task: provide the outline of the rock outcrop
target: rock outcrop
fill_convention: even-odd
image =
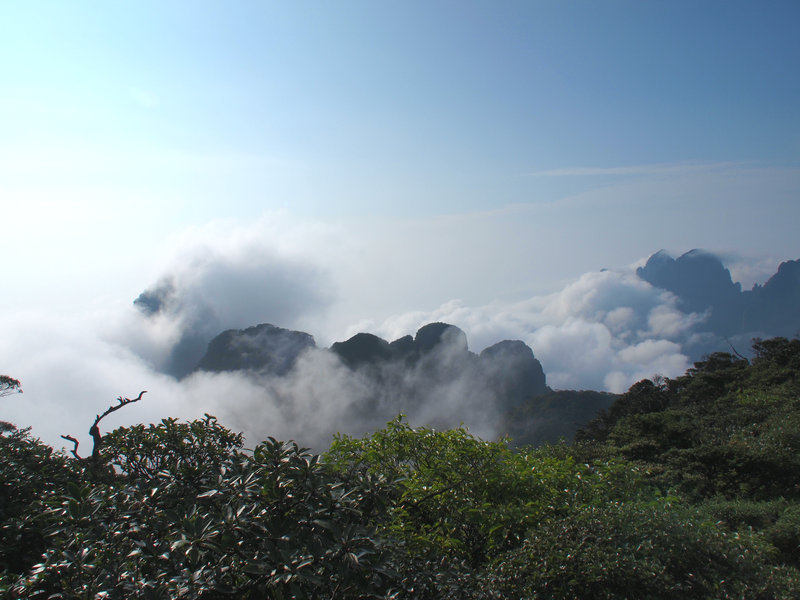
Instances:
[[[749,346],[749,339],[753,337],[794,336],[800,334],[800,260],[788,261],[781,264],[777,272],[763,286],[755,285],[750,291],[742,291],[740,283],[733,283],[731,275],[719,258],[707,252],[693,250],[675,259],[662,250],[650,257],[645,266],[637,269],[637,275],[654,286],[670,291],[677,296],[679,308],[685,312],[692,312],[704,315],[704,320],[694,329],[725,339],[729,338],[744,342],[743,347]],[[703,348],[710,351],[713,347]]]
[[[299,357],[305,350],[316,347],[313,337],[307,333],[285,329],[269,324],[261,324],[241,330],[232,329],[224,332],[212,339],[205,354],[197,365],[197,370],[214,372],[243,370],[272,375],[284,375],[290,371]]]

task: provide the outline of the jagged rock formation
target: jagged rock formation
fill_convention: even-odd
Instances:
[[[521,341],[505,340],[487,348],[478,356],[469,351],[466,335],[460,328],[444,323],[431,323],[420,328],[414,337],[405,336],[390,343],[373,334],[360,333],[343,342],[335,342],[330,349],[351,370],[370,370],[371,376],[386,379],[398,374],[408,380],[405,370],[414,369],[427,375],[426,384],[432,380],[441,383],[460,378],[474,379],[474,384],[491,392],[501,406],[511,406],[548,391],[544,370],[530,348]],[[242,330],[227,330],[212,339],[205,354],[194,369],[215,372],[241,370],[273,375],[286,375],[304,351],[316,347],[313,337],[307,333],[285,329],[269,324],[262,324]]]
[[[265,393],[275,394],[295,384],[290,378],[307,377],[303,369],[333,369],[329,373],[337,379],[330,392],[337,394],[346,389],[353,393],[344,401],[339,400],[331,428],[345,425],[352,434],[373,431],[402,412],[417,423],[445,429],[466,423],[477,435],[489,437],[511,434],[521,442],[538,443],[572,435],[577,428],[594,416],[593,410],[604,404],[605,397],[587,402],[585,396],[555,393],[547,386],[544,370],[530,347],[520,340],[505,340],[486,348],[478,355],[470,351],[466,334],[460,328],[444,323],[430,323],[420,328],[414,336],[407,335],[390,342],[370,333],[360,333],[327,349],[317,347],[312,335],[267,324],[225,331],[212,338],[201,358],[176,376],[184,376],[197,371],[216,372],[237,371],[264,378]],[[138,303],[150,310],[159,310],[159,303],[146,298]],[[309,359],[300,366],[299,359],[307,353]],[[188,349],[182,356],[190,357]]]
[[[705,322],[707,328],[722,336],[734,335],[740,331],[744,304],[740,283],[733,283],[729,270],[725,268],[720,259],[712,254],[698,250],[691,250],[675,260],[662,250],[650,257],[645,266],[637,269],[637,275],[657,287],[671,291],[678,297],[678,305],[684,312],[709,313]]]
[[[546,382],[546,378],[541,364],[535,357],[530,347],[518,340],[505,340],[485,349],[479,356],[479,364],[487,380],[489,387],[494,390],[498,401],[504,409],[510,409],[529,399],[543,394],[549,391]]]
[[[431,323],[420,328],[414,337],[406,336],[390,343],[372,334],[359,333],[344,342],[333,343],[331,349],[349,368],[369,373],[371,377],[385,385],[390,383],[403,389],[403,396],[421,399],[426,393],[421,387],[441,386],[454,381],[470,381],[470,389],[483,389],[496,408],[502,410],[515,406],[529,398],[549,391],[543,369],[531,350],[524,342],[507,340],[485,349],[479,356],[469,351],[466,334],[459,328],[445,323]],[[414,371],[415,377],[402,376],[399,381],[396,376],[402,369]],[[425,383],[418,385],[409,385],[409,381]]]
[[[688,252],[675,259],[662,250],[650,257],[645,266],[637,269],[637,275],[653,285],[673,292],[680,300],[682,307],[688,311],[702,311],[709,307],[725,305],[736,301],[741,293],[741,285],[733,282],[729,271],[715,255],[696,249]]]
[[[211,340],[206,353],[197,365],[197,370],[216,372],[245,370],[260,373],[280,376],[289,372],[300,355],[307,349],[316,347],[313,337],[307,333],[285,329],[269,324],[262,324],[242,330],[227,330]]]
[[[543,368],[529,347],[521,341],[505,340],[485,349],[479,356],[469,350],[466,334],[460,328],[444,323],[432,323],[419,328],[414,337],[405,336],[390,343],[374,334],[360,333],[343,342],[334,343],[329,350],[317,349],[312,336],[266,324],[239,330],[228,330],[212,339],[196,370],[215,372],[228,371],[244,371],[259,375],[282,376],[288,375],[303,352],[311,350],[333,353],[360,383],[360,393],[348,407],[354,421],[369,421],[381,424],[402,412],[421,416],[432,426],[451,427],[466,421],[483,424],[490,430],[502,419],[502,415],[536,396],[549,392]]]
[[[437,322],[423,326],[418,330],[414,339],[415,344],[420,353],[429,352],[439,347],[446,346],[455,352],[468,353],[468,346],[466,334],[459,328],[445,323]]]
[[[359,333],[346,341],[334,343],[331,347],[331,351],[338,355],[341,360],[350,368],[355,369],[363,365],[379,363],[393,358],[396,354],[396,349],[391,347],[388,342],[377,336],[367,333]]]
[[[745,293],[745,306],[743,318],[743,328],[747,330],[760,330],[765,332],[767,336],[781,335],[787,337],[800,336],[800,260],[782,262],[777,272],[762,286],[757,285],[749,292]]]
[[[800,334],[800,260],[784,262],[780,266],[777,273],[762,286],[756,284],[751,291],[742,291],[740,283],[733,283],[730,273],[719,258],[709,253],[694,249],[675,260],[662,250],[650,257],[645,266],[637,269],[637,275],[657,287],[668,290],[678,296],[678,305],[683,311],[704,314],[706,318],[697,329],[724,338],[742,338],[784,336],[791,337]]]

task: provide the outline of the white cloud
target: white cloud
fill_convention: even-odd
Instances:
[[[463,328],[475,353],[503,339],[522,339],[542,362],[550,387],[623,391],[637,380],[657,374],[677,377],[688,367],[687,345],[709,344],[693,332],[704,315],[686,314],[677,309],[675,297],[640,280],[631,268],[589,272],[566,282],[554,293],[531,293],[524,276],[532,270],[529,249],[513,249],[526,227],[512,228],[507,240],[481,238],[480,218],[465,217],[360,229],[347,224],[300,223],[280,214],[271,214],[249,224],[226,220],[186,230],[168,245],[172,253],[130,297],[99,309],[93,299],[79,310],[9,311],[1,318],[0,363],[4,373],[21,379],[25,395],[4,400],[2,419],[35,426],[35,433],[59,445],[61,432],[85,436],[92,418],[120,395],[130,396],[149,389],[144,401],[114,415],[106,425],[156,421],[163,417],[194,418],[208,411],[233,428],[246,430],[250,436],[308,437],[318,441],[334,426],[372,427],[353,419],[353,407],[372,393],[366,383],[340,367],[326,353],[308,353],[288,378],[260,381],[231,374],[196,374],[179,381],[160,373],[188,331],[198,332],[205,342],[225,328],[240,328],[265,322],[312,333],[321,347],[365,330],[391,340],[412,333],[428,322],[443,321]],[[163,310],[147,319],[129,304],[148,284],[170,284]],[[473,407],[471,384],[462,382],[437,389],[442,407]],[[511,299],[491,298],[500,281],[521,281]],[[519,209],[492,216],[510,223],[532,208]],[[448,290],[465,291],[460,300],[433,303]],[[492,266],[502,263],[507,271],[497,278]],[[437,419],[436,409],[426,415]]]
[[[705,314],[699,314],[693,313],[688,315],[678,310],[672,302],[654,306],[647,316],[647,323],[651,334],[655,336],[661,336],[669,339],[673,339],[685,333],[697,324],[703,321],[708,316]]]
[[[553,295],[533,297],[518,303],[494,303],[480,307],[469,307],[459,302],[449,302],[432,311],[396,315],[373,327],[374,332],[392,339],[414,331],[422,323],[439,320],[454,324],[464,329],[475,352],[502,339],[521,339],[529,345],[542,363],[550,386],[559,389],[605,389],[619,393],[639,379],[657,374],[676,376],[682,374],[690,362],[681,350],[681,343],[701,319],[700,315],[683,313],[677,309],[675,296],[641,280],[630,270],[586,273]]]

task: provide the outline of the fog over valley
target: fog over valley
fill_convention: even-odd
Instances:
[[[752,336],[793,335],[798,323],[798,263],[788,261],[773,278],[764,277],[754,289],[743,292],[718,257],[698,250],[673,257],[663,251],[626,266],[583,273],[551,293],[474,305],[455,299],[428,308],[347,321],[349,297],[357,304],[363,288],[346,290],[326,263],[266,242],[246,228],[240,234],[183,246],[166,269],[129,302],[67,319],[37,311],[22,312],[4,320],[3,360],[23,383],[24,395],[5,401],[5,418],[22,426],[32,425],[36,434],[60,447],[60,434],[84,436],[92,418],[117,396],[149,391],[144,400],[108,418],[104,426],[156,421],[168,416],[189,419],[209,412],[253,441],[271,435],[324,448],[335,431],[357,434],[373,431],[402,411],[414,423],[448,427],[465,424],[487,440],[508,433],[504,414],[547,390],[591,390],[621,393],[638,380],[658,375],[675,378],[709,351],[747,351]],[[436,323],[446,323],[453,335],[436,334],[436,344],[419,338]],[[760,267],[758,261],[739,257],[730,265],[750,274]],[[363,294],[383,294],[378,280],[364,284]],[[764,312],[785,317],[778,323],[758,316]],[[513,378],[534,377],[531,384]]]

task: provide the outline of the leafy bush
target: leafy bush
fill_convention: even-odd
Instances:
[[[224,598],[461,598],[800,598],[800,380],[800,342],[777,339],[757,343],[753,364],[726,354],[714,354],[678,379],[639,382],[583,434],[584,444],[512,449],[504,442],[479,441],[464,428],[446,431],[412,427],[400,417],[364,439],[339,436],[322,458],[295,444],[270,439],[246,451],[241,438],[209,416],[186,424],[169,418],[156,425],[127,427],[100,437],[97,425],[102,416],[138,399],[121,398],[95,421],[95,448],[88,459],[67,458],[22,431],[0,421],[0,596],[14,598],[179,598],[213,600]]]
[[[769,550],[758,537],[727,532],[703,518],[702,513],[662,502],[644,504],[613,502],[577,508],[566,515],[544,521],[532,531],[523,545],[497,559],[487,577],[487,585],[498,598],[564,599],[584,598],[603,599],[631,598],[666,599],[681,598],[743,598],[754,599],[797,598],[800,593],[800,578],[795,570],[775,571],[765,559]]]
[[[380,487],[371,480],[352,479],[347,487],[323,470],[317,458],[295,444],[270,439],[257,446],[251,454],[238,451],[238,438],[209,418],[180,426],[170,420],[152,428],[148,434],[139,428],[119,430],[105,441],[106,456],[122,458],[125,469],[113,482],[90,481],[82,485],[70,483],[46,499],[46,510],[36,521],[47,543],[41,562],[11,585],[11,593],[25,598],[299,598],[332,597],[351,598],[388,593],[391,577],[382,570],[382,541],[374,535],[374,507],[381,506]],[[222,444],[203,469],[194,459],[206,455],[212,441],[228,440],[227,452]],[[147,453],[156,443],[164,445],[158,458]]]
[[[80,470],[75,461],[70,460],[32,436],[28,429],[20,430],[12,427],[0,435],[0,572],[20,573],[36,562],[44,549],[45,541],[41,531],[34,518],[40,510],[44,501],[58,492],[71,482],[78,480]]]
[[[478,594],[476,574],[496,555],[521,544],[530,528],[553,516],[568,513],[575,507],[590,502],[602,502],[615,498],[632,498],[641,492],[636,474],[624,463],[589,465],[577,463],[563,446],[512,451],[505,442],[486,442],[474,437],[464,428],[440,432],[426,427],[414,428],[399,418],[372,436],[358,439],[338,435],[324,459],[330,468],[344,477],[375,475],[397,484],[391,488],[392,503],[386,523],[379,531],[393,542],[392,549],[395,568],[403,577],[403,589],[418,597],[455,598]]]
[[[785,509],[780,515],[775,523],[765,530],[766,539],[778,549],[780,553],[780,557],[785,563],[796,567],[800,567],[800,505],[794,504]]]
[[[783,498],[769,501],[757,501],[740,499],[730,500],[723,498],[716,498],[701,504],[702,508],[716,521],[721,521],[729,528],[733,530],[744,528],[764,529],[775,523],[787,506],[787,502]]]

